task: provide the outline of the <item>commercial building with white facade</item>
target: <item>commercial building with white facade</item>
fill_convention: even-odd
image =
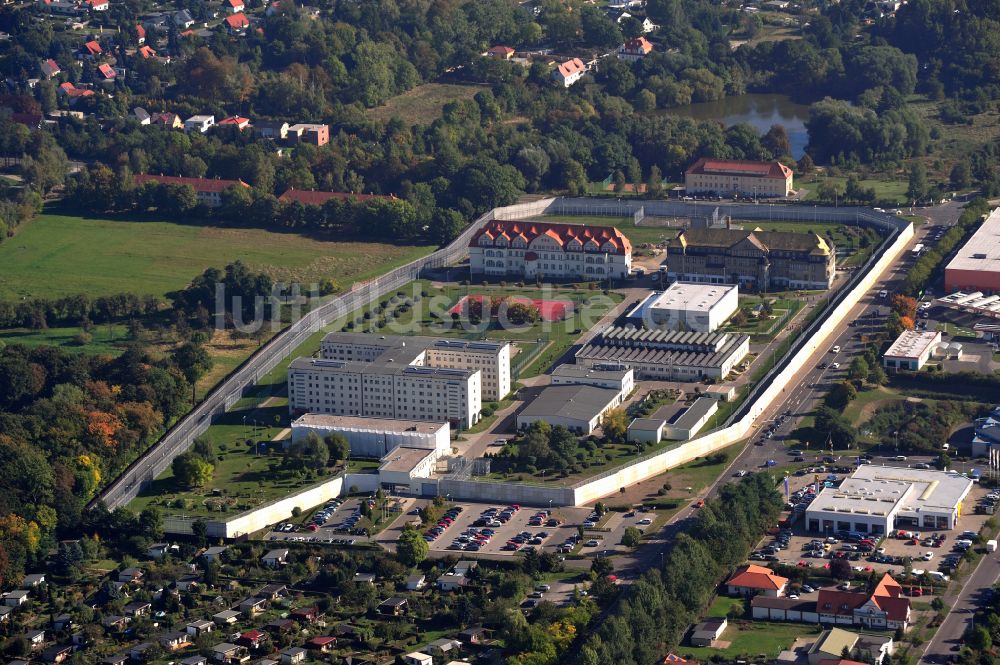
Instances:
[[[349,441],[351,457],[381,458],[399,446],[437,451],[440,456],[451,452],[450,428],[447,422],[430,422],[415,420],[400,420],[306,413],[291,423],[293,443],[301,441],[312,431],[322,438],[334,433],[343,435]]]
[[[469,248],[471,274],[490,277],[541,278],[576,280],[622,279],[630,274],[632,267],[632,245],[626,236],[615,227],[512,220],[495,220],[488,223],[471,238]]]
[[[898,529],[915,528],[941,530],[954,528],[961,513],[961,504],[972,488],[972,480],[957,473],[922,469],[865,465],[860,467],[838,487],[823,489],[806,510],[805,523],[808,531],[814,533],[833,533],[839,531],[851,531],[864,534],[885,535]]]
[[[675,282],[662,292],[655,291],[648,296],[627,315],[629,319],[648,328],[702,332],[713,332],[727,321],[739,308],[738,286],[726,284],[710,284],[686,282]]]
[[[537,397],[526,405],[516,417],[516,422],[519,429],[525,428],[537,421],[543,421],[554,427],[561,425],[579,434],[589,434],[599,426],[605,414],[622,403],[622,394],[614,389],[599,388],[587,385],[562,385],[545,387]]]
[[[551,374],[551,385],[590,385],[595,387],[618,390],[623,397],[627,397],[634,389],[634,373],[632,369],[622,365],[604,365],[586,366],[571,364],[563,364],[556,367]]]
[[[577,352],[575,358],[577,365],[592,366],[607,364],[621,364],[633,369],[638,379],[681,381],[698,381],[706,377],[720,379],[724,378],[749,354],[749,336],[715,332],[711,333],[685,332],[641,329],[629,326],[612,326],[602,332]]]
[[[457,427],[468,428],[478,422],[482,405],[481,372],[477,370],[447,369],[386,363],[307,358],[297,358],[289,365],[288,376],[289,408],[292,413],[313,413],[439,422],[446,421]]]
[[[510,364],[511,346],[505,342],[471,341],[434,338],[425,336],[401,336],[338,332],[326,335],[321,343],[320,354],[323,359],[363,362],[386,366],[406,365],[448,369],[461,369],[479,371],[481,375],[482,401],[503,399],[511,390]]]
[[[903,369],[916,371],[922,368],[941,344],[942,336],[941,331],[929,331],[905,330],[894,342],[883,355],[883,364],[886,369]]]

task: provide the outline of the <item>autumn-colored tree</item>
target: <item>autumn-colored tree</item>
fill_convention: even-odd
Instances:
[[[116,447],[116,437],[123,426],[122,422],[116,415],[102,411],[96,410],[87,413],[87,433],[92,442],[100,446],[111,448]]]
[[[913,318],[909,316],[900,316],[900,322],[906,330],[913,330],[915,326],[915,322]]]
[[[902,317],[907,317],[911,319],[915,319],[916,315],[917,302],[914,298],[900,294],[896,294],[891,297],[890,303],[892,310],[896,312]]]

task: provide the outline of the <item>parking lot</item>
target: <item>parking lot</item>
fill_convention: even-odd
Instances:
[[[301,542],[315,542],[331,544],[351,544],[369,542],[362,528],[361,504],[367,499],[354,497],[343,500],[332,501],[311,511],[307,524],[316,524],[316,530],[288,522],[276,525],[275,529],[265,536],[266,540]],[[325,510],[329,511],[328,516],[320,522],[314,522],[313,517]]]

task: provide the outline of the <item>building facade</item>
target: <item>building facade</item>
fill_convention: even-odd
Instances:
[[[763,291],[790,289],[828,289],[833,285],[836,269],[836,249],[825,239],[815,233],[771,232],[710,228],[689,228],[682,231],[667,244],[667,277],[675,281],[721,284],[737,284],[743,289]]]
[[[229,186],[250,188],[248,184],[240,180],[234,180],[170,176],[140,174],[133,177],[135,184],[140,187],[147,183],[152,183],[190,186],[194,189],[198,203],[210,207],[218,207],[222,205],[222,193]]]
[[[763,162],[701,158],[685,172],[685,188],[688,194],[710,194],[770,197],[785,197],[793,192],[793,173],[791,169],[777,161]]]
[[[487,224],[471,238],[469,248],[471,274],[500,278],[545,278],[573,280],[623,279],[631,273],[632,246],[627,237],[614,227],[507,220],[496,220]]]
[[[412,420],[399,420],[327,415],[307,413],[292,422],[292,442],[297,442],[305,438],[311,431],[323,438],[332,433],[340,434],[346,438],[350,446],[351,456],[358,457],[382,458],[395,448],[402,446],[436,451],[443,455],[451,451],[450,429],[447,422],[431,422]]]
[[[984,221],[981,226],[963,246],[945,268],[945,290],[949,292],[956,291],[980,291],[986,294],[1000,293],[1000,227],[1000,208],[996,208]]]
[[[888,369],[902,369],[917,371],[922,368],[941,344],[943,334],[939,331],[904,330],[883,355],[883,366]]]

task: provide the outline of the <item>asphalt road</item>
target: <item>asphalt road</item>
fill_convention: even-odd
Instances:
[[[951,610],[933,637],[926,645],[921,662],[942,664],[954,660],[961,647],[959,642],[973,618],[973,614],[985,589],[991,588],[1000,578],[1000,559],[995,552],[983,557],[974,571],[959,586],[953,587],[958,593],[952,597],[946,596],[943,600],[951,606]]]

